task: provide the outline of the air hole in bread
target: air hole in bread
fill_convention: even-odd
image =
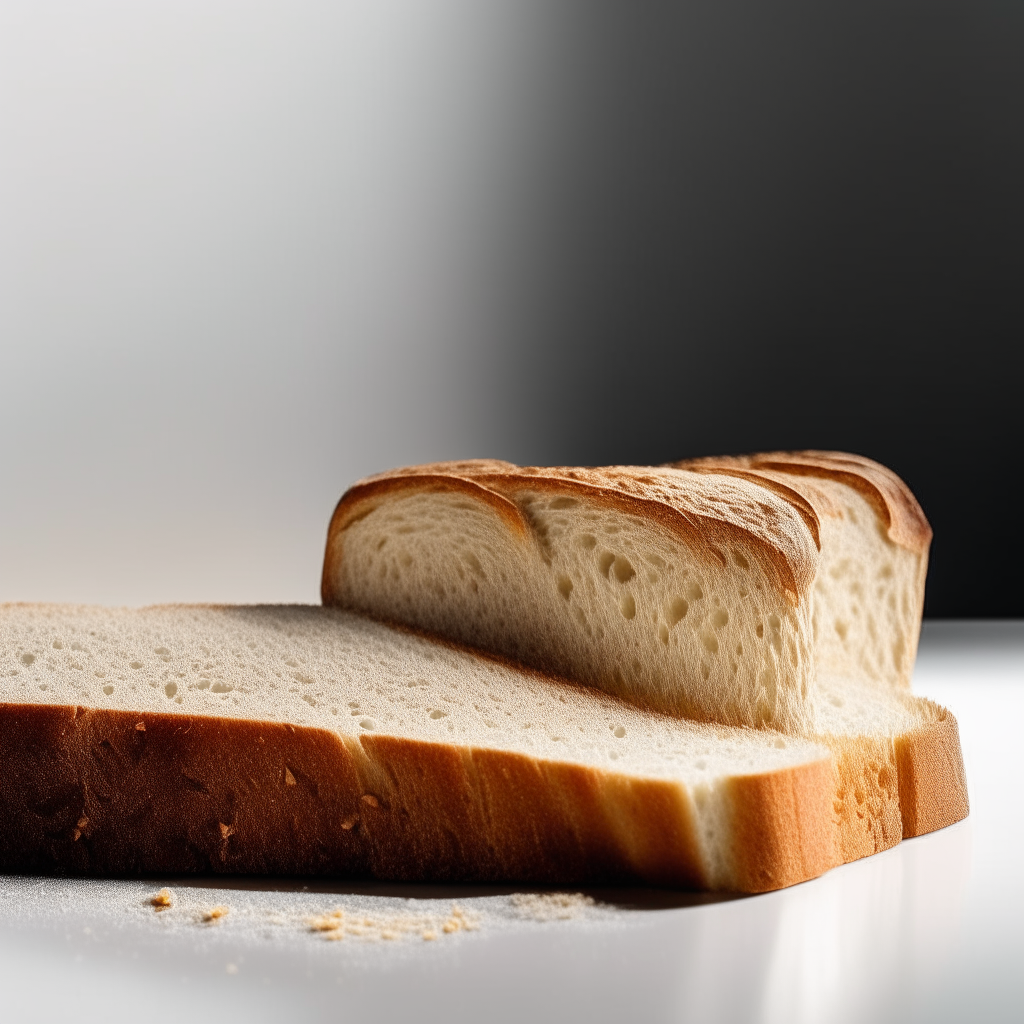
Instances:
[[[622,556],[616,556],[612,562],[611,569],[617,581],[621,583],[627,583],[634,577],[635,571],[632,565],[627,559]]]
[[[676,596],[670,603],[666,615],[669,627],[673,627],[687,615],[689,609],[689,605],[685,598]]]

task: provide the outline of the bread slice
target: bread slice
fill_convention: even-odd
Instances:
[[[793,488],[771,488],[744,478],[666,468],[522,469],[506,463],[480,461],[429,465],[382,474],[354,485],[339,502],[329,529],[322,584],[322,601],[421,629],[592,685],[645,706],[692,719],[736,725],[768,726],[797,735],[813,729],[814,662],[811,593],[819,562],[817,513]]]
[[[212,872],[367,875],[381,879],[527,881],[564,884],[626,878],[659,885],[765,891],[817,876],[843,857],[834,814],[834,772],[827,747],[804,738],[682,721],[341,611],[314,607],[160,607],[136,610],[40,605],[0,605],[0,869],[94,874]]]

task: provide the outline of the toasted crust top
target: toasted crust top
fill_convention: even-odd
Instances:
[[[458,491],[489,505],[505,519],[513,533],[526,537],[530,525],[513,498],[518,493],[537,491],[573,496],[651,520],[677,535],[711,562],[725,563],[727,556],[721,547],[737,541],[746,545],[794,605],[805,595],[815,575],[819,545],[819,523],[813,506],[790,487],[771,487],[743,472],[711,479],[707,472],[671,467],[521,467],[492,459],[422,465],[394,470],[361,480],[345,493],[335,511],[329,530],[322,591],[325,604],[332,600],[327,571],[340,557],[343,531],[376,508],[381,501],[401,491]]]
[[[837,480],[853,488],[871,504],[885,526],[889,539],[894,543],[916,553],[927,553],[932,537],[932,531],[924,512],[909,488],[899,476],[885,466],[863,456],[843,452],[806,450],[793,452],[773,452],[731,457],[716,457],[688,460],[670,465],[696,472],[744,476],[778,492],[784,485],[779,475],[816,477]]]

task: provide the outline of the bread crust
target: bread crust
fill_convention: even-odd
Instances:
[[[883,465],[863,456],[841,452],[807,450],[788,452],[773,452],[731,457],[711,457],[672,463],[673,467],[699,472],[713,472],[735,475],[741,474],[779,493],[780,480],[758,471],[776,471],[792,476],[822,477],[839,481],[853,488],[871,504],[885,525],[887,535],[892,542],[920,554],[927,553],[932,537],[932,531],[924,512],[909,488],[897,474]]]
[[[958,728],[955,717],[946,709],[925,700],[934,711],[935,720],[898,737],[894,743],[898,770],[900,803],[904,838],[910,838],[938,830],[966,818],[969,813],[969,801]]]
[[[733,484],[741,490],[742,504],[718,502],[701,481],[701,475],[670,467],[542,468],[517,466],[490,459],[408,467],[366,478],[349,488],[338,503],[329,526],[321,589],[324,605],[340,600],[333,588],[334,569],[343,557],[343,532],[389,496],[405,491],[458,490],[498,511],[516,536],[526,537],[530,526],[510,496],[527,489],[574,496],[604,507],[640,516],[677,536],[709,564],[721,565],[725,559],[721,547],[738,541],[751,550],[768,577],[793,606],[805,596],[815,576],[819,543],[810,505],[795,493],[785,500],[765,499],[764,488],[738,476]]]
[[[514,881],[559,884],[625,881],[684,888],[708,887],[690,798],[679,784],[512,753],[374,735],[347,741],[330,731],[278,723],[181,714],[96,710],[72,705],[0,704],[0,750],[6,770],[0,776],[0,869],[98,875],[191,873],[301,874],[427,881]],[[812,877],[835,863],[821,852],[828,820],[821,810],[828,760],[737,781],[735,789],[738,876],[727,885],[759,892]]]
[[[737,888],[749,892],[765,892],[795,884],[817,877],[840,863],[837,835],[831,819],[833,785],[832,766],[825,760],[782,773],[734,778],[729,783],[734,810],[733,833],[733,866]]]

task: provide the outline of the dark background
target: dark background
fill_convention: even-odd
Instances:
[[[514,351],[521,389],[531,397],[540,428],[530,455],[552,463],[653,463],[706,454],[809,447],[861,452],[894,468],[917,494],[935,530],[926,606],[929,616],[1021,616],[1023,563],[1016,535],[1024,297],[1024,4],[1008,2],[711,3],[579,4],[550,17],[546,113],[537,120],[532,209],[516,236],[532,302],[507,310],[525,346]]]

